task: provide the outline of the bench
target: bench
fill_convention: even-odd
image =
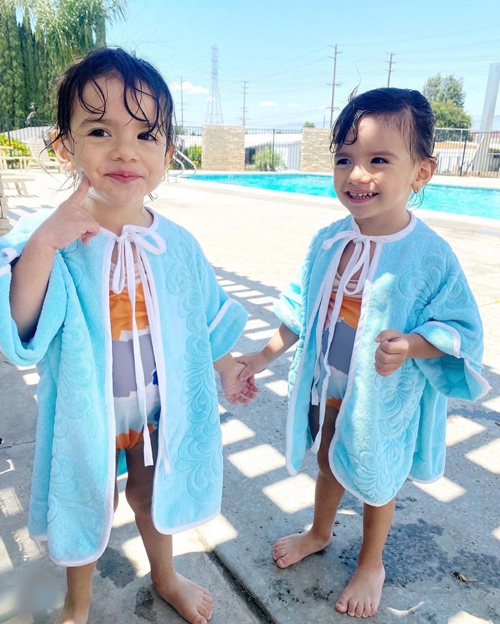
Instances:
[[[4,188],[4,190],[16,190],[19,195],[27,197],[30,197],[26,184],[28,182],[35,181],[35,178],[22,175],[18,175],[6,174],[2,173],[1,177]]]

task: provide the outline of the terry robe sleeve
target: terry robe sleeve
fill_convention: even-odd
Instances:
[[[450,269],[439,290],[422,312],[417,326],[412,332],[420,335],[433,345],[445,353],[441,358],[415,359],[417,365],[434,388],[447,397],[475,401],[488,391],[489,387],[480,374],[483,351],[483,329],[478,309],[464,274],[455,256],[450,254]]]
[[[30,366],[36,364],[43,358],[51,342],[59,330],[63,322],[66,309],[67,294],[62,269],[62,261],[58,252],[55,257],[54,263],[38,323],[34,334],[27,343],[20,340],[16,324],[11,315],[10,300],[10,291],[13,265],[22,253],[32,232],[40,222],[40,218],[36,219],[29,217],[21,220],[17,226],[7,235],[0,239],[0,348],[12,363],[19,366]]]
[[[34,479],[32,485],[30,505],[29,528],[30,535],[36,539],[47,539],[48,504],[51,466],[53,449],[55,403],[55,378],[53,372],[58,366],[58,362],[51,360],[48,354],[50,345],[57,340],[65,318],[67,303],[67,291],[64,275],[64,265],[60,254],[56,253],[53,266],[39,319],[33,336],[26,342],[20,340],[16,324],[11,315],[10,298],[12,267],[22,253],[31,234],[48,214],[44,211],[23,218],[10,233],[0,239],[0,349],[13,364],[20,366],[31,366],[36,364],[40,379],[37,391],[38,401],[38,416],[36,428],[36,446],[33,469]]]

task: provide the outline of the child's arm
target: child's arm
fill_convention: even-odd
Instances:
[[[236,359],[237,363],[246,365],[238,377],[242,381],[249,381],[254,385],[254,375],[268,368],[270,364],[284,353],[299,340],[299,335],[293,331],[286,325],[282,323],[274,335],[263,349],[259,352],[254,354],[244,355]]]
[[[375,369],[382,376],[386,377],[390,375],[400,368],[406,359],[411,358],[427,359],[443,357],[444,353],[418,334],[404,334],[395,330],[384,330],[379,334],[375,340],[379,345],[375,354]]]
[[[214,362],[214,368],[219,373],[224,393],[227,399],[231,403],[240,403],[247,404],[256,397],[258,390],[252,380],[248,380],[240,381],[239,376],[245,366],[237,362],[230,353],[229,353]]]
[[[10,294],[11,315],[16,323],[20,339],[25,342],[33,335],[39,319],[46,293],[56,251],[67,246],[79,238],[86,243],[99,232],[99,225],[83,206],[89,187],[88,179],[84,177],[76,191],[54,211],[52,215],[36,230],[27,243],[23,252],[13,267]]]

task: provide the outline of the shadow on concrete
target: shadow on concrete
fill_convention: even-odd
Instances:
[[[306,457],[303,470],[292,480],[284,467],[286,396],[286,381],[291,355],[286,353],[259,381],[261,391],[256,403],[249,407],[222,405],[221,418],[225,448],[225,482],[222,516],[201,529],[201,534],[233,576],[274,621],[298,624],[307,621],[347,622],[346,616],[335,615],[334,603],[353,572],[359,547],[362,525],[362,504],[349,494],[344,497],[335,526],[336,537],[331,548],[286,570],[279,570],[271,560],[272,545],[278,537],[306,529],[312,521],[315,463],[312,453]],[[387,585],[379,614],[371,620],[375,624],[402,622],[441,624],[466,624],[468,615],[480,618],[477,622],[500,621],[500,516],[498,504],[500,431],[498,413],[483,404],[500,395],[500,375],[487,367],[484,372],[494,389],[483,402],[473,405],[451,401],[449,412],[451,438],[446,478],[429,487],[406,483],[398,496],[396,513],[385,554]],[[54,575],[61,594],[65,572],[49,563],[45,549],[30,541],[26,529],[36,414],[34,369],[20,370],[0,360],[0,388],[5,388],[0,433],[6,442],[0,448],[0,588],[0,624],[18,622],[8,597],[18,572],[32,566],[43,566]],[[110,544],[98,565],[92,622],[182,622],[160,601],[151,587],[133,518],[126,514],[112,532]],[[254,352],[262,347],[278,325],[271,308],[278,291],[257,281],[215,268],[221,285],[250,312],[249,324],[236,348],[241,352]],[[190,551],[176,556],[176,566],[197,581],[212,587],[219,568],[210,566],[206,554]],[[54,620],[53,613],[37,614],[27,622],[48,623]]]
[[[284,467],[286,400],[286,382],[291,355],[287,353],[258,381],[261,391],[256,403],[248,407],[226,405],[222,420],[225,437],[225,492],[222,512],[226,538],[210,525],[200,530],[224,563],[274,620],[282,622],[329,621],[344,621],[346,617],[335,613],[334,604],[354,570],[361,541],[362,504],[348,493],[343,499],[334,529],[337,536],[331,548],[286,570],[279,570],[271,560],[272,545],[278,537],[303,530],[312,523],[313,495],[316,464],[313,454],[306,455],[303,470],[291,480]],[[446,477],[427,487],[407,482],[398,495],[396,514],[385,552],[387,575],[386,589],[379,614],[371,621],[386,624],[408,617],[413,622],[451,623],[469,615],[500,622],[500,508],[498,496],[500,465],[500,414],[483,404],[500,395],[500,375],[486,366],[483,373],[494,389],[477,405],[451,400],[449,407],[449,444]],[[238,351],[248,353],[261,349],[279,323],[271,310],[271,300],[279,296],[277,289],[217,268],[220,284],[245,306],[250,315],[249,326],[237,346]]]

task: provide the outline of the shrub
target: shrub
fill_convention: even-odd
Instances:
[[[1,150],[4,156],[8,157],[11,156],[31,156],[31,152],[28,146],[18,139],[12,138],[9,140],[8,136],[4,134],[0,134],[0,146],[5,146],[11,148],[8,150]],[[7,160],[7,168],[12,169],[19,168],[20,162],[13,160]]]
[[[286,169],[283,157],[280,153],[273,149],[271,145],[269,144],[260,149],[257,150],[253,158],[253,163],[254,168],[263,171],[274,171],[278,169]]]

